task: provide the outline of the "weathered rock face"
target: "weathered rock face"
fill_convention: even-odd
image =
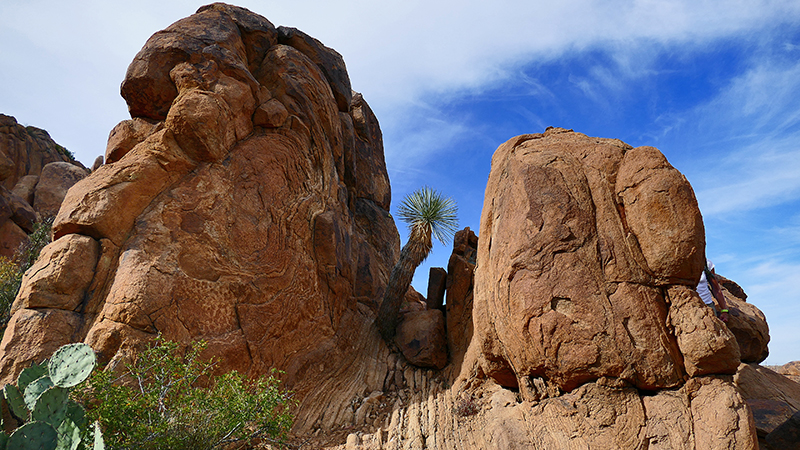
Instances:
[[[550,389],[571,390],[582,383],[602,377],[615,377],[644,390],[680,386],[687,374],[734,373],[740,360],[734,337],[692,290],[703,268],[704,233],[700,214],[690,184],[652,147],[633,148],[617,140],[592,138],[562,129],[550,129],[543,134],[522,136],[506,142],[494,155],[483,214],[476,275],[475,328],[481,332],[472,345],[482,371],[502,385],[526,390],[544,382]]]
[[[33,223],[40,219],[54,217],[67,190],[79,180],[87,175],[87,171],[79,162],[71,160],[59,145],[52,140],[46,131],[33,127],[25,127],[17,123],[14,117],[0,114],[0,256],[11,258],[14,254],[27,239],[27,234],[33,232]],[[37,188],[41,198],[36,201]],[[40,177],[44,171],[45,178]]]
[[[474,232],[468,227],[455,234],[453,252],[448,262],[446,314],[448,347],[452,358],[460,364],[472,336],[473,330],[472,309],[474,294],[474,275],[477,253],[478,239]]]
[[[361,95],[352,93],[342,57],[298,30],[280,31],[262,17],[232,5],[214,4],[154,35],[135,58],[121,87],[133,118],[115,127],[110,137],[106,163],[69,190],[54,224],[55,241],[45,249],[35,271],[29,271],[14,307],[14,314],[0,347],[0,378],[7,382],[32,360],[42,358],[66,342],[86,341],[114,366],[131,350],[158,333],[181,343],[204,338],[209,344],[205,354],[221,359],[220,371],[234,369],[256,376],[275,367],[286,371],[285,380],[303,399],[313,385],[354,367],[354,347],[383,345],[369,330],[375,317],[369,305],[380,293],[399,252],[399,236],[388,210],[391,197],[378,122]],[[307,415],[311,427],[324,410]],[[355,395],[339,385],[337,395]]]
[[[87,171],[73,164],[65,162],[53,162],[45,165],[40,175],[34,191],[34,200],[33,207],[43,218],[50,218],[55,217],[65,197],[68,190],[79,181],[88,175]]]
[[[395,341],[398,347],[409,362],[419,367],[428,367],[438,369],[444,368],[448,361],[444,317],[441,311],[437,309],[427,309],[407,312],[398,326]]]
[[[794,417],[800,414],[800,384],[786,377],[767,368],[752,364],[741,364],[735,376],[735,381],[740,391],[753,412],[755,424],[762,450],[782,449],[793,447],[782,445],[768,445],[785,438],[785,434],[798,431]],[[799,441],[794,441],[796,445]]]
[[[33,208],[22,198],[4,187],[0,185],[0,255],[11,259],[20,247],[20,245],[27,241],[29,233],[33,231],[34,224],[37,219],[37,215]]]
[[[59,151],[60,146],[52,140],[48,133],[44,130],[30,126],[26,127],[18,124],[15,118],[11,116],[0,114],[0,185],[10,190],[14,188],[19,180],[28,175],[39,175],[46,164],[53,162],[68,162],[85,169],[79,162],[73,161],[61,151]]]
[[[740,360],[745,363],[759,363],[765,360],[769,354],[768,344],[770,340],[769,329],[765,316],[755,305],[746,302],[747,296],[742,288],[732,281],[722,277],[721,286],[730,312],[728,321],[726,325],[736,338],[740,351]]]
[[[473,314],[474,335],[461,370],[461,378],[482,380],[519,391],[522,400],[532,402],[574,391],[594,382],[649,391],[670,390],[644,401],[654,410],[643,415],[643,426],[650,428],[649,443],[673,442],[663,448],[673,448],[681,442],[691,442],[689,448],[711,448],[720,444],[718,430],[742,430],[727,445],[753,446],[755,437],[747,406],[729,379],[713,375],[735,373],[741,356],[735,337],[700,300],[693,288],[703,268],[704,230],[693,191],[683,176],[654,147],[633,148],[617,140],[592,138],[564,129],[549,129],[543,134],[522,136],[508,141],[495,152],[485,198],[475,274]],[[684,430],[671,437],[657,429],[679,405],[686,411]],[[704,416],[724,404],[731,417],[716,422]],[[631,442],[594,441],[601,448],[638,448]],[[618,412],[632,421],[631,406],[611,401]],[[642,404],[635,390],[633,404]],[[625,439],[617,431],[611,439]],[[525,438],[514,443],[525,448]],[[579,434],[588,432],[567,427]]]

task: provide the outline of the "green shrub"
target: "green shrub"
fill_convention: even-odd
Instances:
[[[13,261],[5,257],[0,256],[0,333],[5,330],[7,324],[10,318],[10,308],[21,286],[22,272],[19,265]]]
[[[10,318],[9,314],[11,306],[20,288],[23,275],[35,262],[43,248],[51,242],[52,218],[34,224],[34,231],[28,236],[28,240],[20,246],[12,259],[0,257],[0,336],[3,332]]]
[[[205,347],[204,343],[195,343],[183,353],[178,344],[158,337],[153,344],[127,365],[121,377],[115,379],[109,371],[96,371],[90,379],[90,387],[83,395],[89,418],[100,422],[106,444],[110,449],[182,449],[218,449],[234,442],[250,443],[257,438],[280,444],[284,440],[292,422],[292,417],[286,407],[292,403],[290,394],[280,389],[278,380],[271,376],[248,381],[236,371],[217,377],[210,374],[214,363],[200,360],[199,354]],[[199,383],[208,387],[198,387]]]

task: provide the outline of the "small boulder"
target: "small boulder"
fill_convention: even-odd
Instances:
[[[93,172],[103,165],[104,161],[104,156],[102,155],[98,155],[93,164],[91,168],[92,173]]]
[[[739,345],[741,361],[745,363],[759,363],[765,360],[769,354],[768,345],[770,340],[769,329],[765,316],[759,309],[752,304],[731,296],[726,296],[729,311],[727,327],[734,335]]]
[[[23,243],[27,241],[27,233],[23,230],[11,220],[7,220],[0,225],[0,255],[10,259],[20,247]]]
[[[777,372],[794,381],[800,384],[800,361],[793,361],[781,366],[777,367],[776,370]]]
[[[288,112],[282,103],[274,99],[271,99],[260,105],[256,110],[253,116],[253,121],[254,125],[269,128],[277,128],[284,124],[288,116]]]
[[[395,342],[408,361],[415,366],[441,369],[445,367],[448,360],[447,356],[444,320],[442,312],[438,310],[431,310],[415,311],[405,314],[402,321],[398,327]]]
[[[86,171],[82,168],[67,162],[52,162],[44,166],[34,193],[34,201],[33,208],[43,217],[54,217],[58,212],[68,190],[79,181],[88,175]]]
[[[421,311],[425,310],[427,305],[425,298],[411,286],[410,286],[405,295],[401,304],[400,314],[405,314],[410,312]]]
[[[138,144],[145,140],[149,135],[163,128],[163,122],[156,121],[139,117],[123,121],[116,125],[109,134],[105,155],[106,163],[112,163],[119,160]],[[93,167],[92,171],[97,170]]]
[[[27,202],[29,205],[33,203],[33,199],[36,185],[39,180],[39,175],[26,175],[21,178],[13,188],[12,192]]]
[[[6,198],[11,210],[11,220],[28,233],[32,233],[34,228],[34,224],[38,219],[36,212],[24,199],[3,188],[2,187],[3,194]]]

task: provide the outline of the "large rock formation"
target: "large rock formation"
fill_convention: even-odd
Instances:
[[[70,189],[54,223],[55,239],[27,275],[0,347],[0,378],[7,382],[32,360],[39,360],[64,343],[81,340],[92,345],[112,370],[157,333],[177,341],[207,340],[206,355],[220,359],[219,371],[236,369],[255,376],[278,367],[299,401],[294,429],[299,448],[376,449],[485,449],[540,448],[655,449],[756,448],[757,438],[751,408],[734,381],[742,357],[757,361],[766,354],[766,326],[743,299],[735,307],[742,321],[739,334],[716,319],[693,290],[703,266],[703,223],[690,185],[657,150],[558,129],[512,139],[495,152],[478,239],[468,228],[457,234],[446,278],[446,316],[411,290],[407,297],[408,357],[441,370],[417,368],[382,341],[374,324],[376,304],[399,252],[399,236],[389,213],[390,191],[378,122],[361,96],[352,92],[341,55],[296,29],[274,27],[268,20],[244,9],[216,3],[152,36],[132,63],[121,88],[133,118],[116,125],[109,138],[105,164]],[[451,354],[423,353],[447,345]]]
[[[106,163],[70,189],[53,226],[55,239],[26,277],[0,348],[0,378],[7,383],[32,361],[42,359],[65,342],[86,341],[113,367],[157,333],[182,342],[203,339],[209,343],[205,355],[220,358],[219,371],[235,369],[251,375],[266,374],[274,367],[284,370],[286,383],[304,397],[314,382],[337,377],[343,369],[360,370],[353,347],[382,345],[370,330],[374,316],[371,309],[399,252],[399,236],[388,211],[391,197],[378,122],[361,95],[352,92],[341,55],[299,31],[274,27],[267,19],[240,8],[216,3],[152,36],[131,64],[121,87],[133,118],[116,126],[110,137]],[[349,400],[355,393],[340,387]],[[390,353],[383,345],[383,359]]]
[[[553,127],[542,134],[517,137],[500,146],[493,158],[481,223],[473,314],[475,334],[461,370],[462,376],[519,391],[522,401],[535,403],[568,391],[572,397],[598,384],[617,387],[625,397],[611,402],[614,413],[608,412],[609,424],[631,419],[645,434],[629,431],[631,442],[622,445],[625,434],[614,433],[615,445],[635,449],[634,442],[688,442],[699,448],[754,445],[755,434],[747,406],[726,374],[735,373],[741,357],[734,334],[705,307],[694,290],[704,264],[704,231],[701,217],[690,183],[653,147],[633,148],[617,140],[595,138]],[[683,410],[681,437],[662,437],[658,423],[677,410]],[[716,423],[701,413],[723,406],[730,409],[730,417]],[[566,433],[580,432],[591,446],[608,447],[604,437],[587,435],[570,425]],[[522,447],[538,442],[528,435],[514,441]],[[528,421],[527,412],[514,414],[515,420]],[[642,391],[650,393],[640,400]]]
[[[653,147],[633,148],[617,140],[591,138],[562,129],[550,129],[544,134],[518,137],[501,146],[495,154],[484,206],[476,275],[475,328],[481,332],[473,341],[480,370],[502,386],[518,389],[533,400],[544,394],[534,388],[546,384],[548,392],[570,391],[584,382],[612,376],[640,389],[652,390],[678,387],[689,376],[736,372],[740,354],[733,334],[704,306],[693,289],[704,266],[704,234],[702,220],[689,182]]]

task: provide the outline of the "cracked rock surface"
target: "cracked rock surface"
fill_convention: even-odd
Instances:
[[[36,266],[26,276],[8,328],[0,345],[0,379],[9,383],[33,360],[41,360],[62,344],[81,340],[91,345],[112,368],[157,334],[184,343],[201,339],[208,341],[205,356],[219,359],[218,371],[236,370],[251,375],[269,374],[272,367],[284,370],[286,384],[304,395],[302,380],[310,372],[329,375],[352,363],[352,347],[365,337],[359,332],[374,319],[372,308],[399,253],[399,236],[389,212],[390,191],[378,121],[360,94],[352,92],[342,56],[299,30],[276,28],[267,19],[242,8],[218,3],[209,5],[152,36],[131,63],[121,89],[132,116],[111,131],[106,163],[70,190],[53,225],[55,241],[46,248]]]

